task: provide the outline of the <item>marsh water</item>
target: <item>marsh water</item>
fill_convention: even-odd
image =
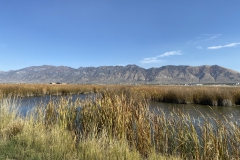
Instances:
[[[170,103],[154,102],[150,102],[150,111],[154,112],[158,114],[164,114],[167,116],[171,113],[180,113],[187,114],[193,119],[199,120],[203,119],[204,116],[206,118],[210,117],[221,121],[222,120],[228,120],[240,124],[240,106],[233,106],[229,107],[221,106],[211,106],[195,104],[176,104]],[[35,107],[40,104],[46,105],[50,100],[57,100],[62,97],[60,96],[44,96],[40,97],[27,97],[21,98],[20,103],[20,107],[19,107],[21,115],[25,116],[27,112],[32,110]],[[85,99],[86,97],[91,98],[92,95],[85,95],[81,94],[79,95],[71,95],[70,97],[73,102],[78,98],[81,99]]]

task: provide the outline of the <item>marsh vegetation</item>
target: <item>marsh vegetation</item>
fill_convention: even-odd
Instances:
[[[210,97],[215,98],[219,103],[221,99],[230,99],[235,106],[239,103],[239,97],[240,89],[236,87],[207,87],[145,86],[74,86],[59,86],[67,89],[66,94],[86,92],[91,93],[98,93],[91,97],[84,99],[77,99],[73,101],[68,97],[62,97],[56,100],[52,100],[47,104],[39,104],[25,117],[19,115],[17,111],[19,102],[13,95],[31,95],[42,91],[45,86],[48,93],[57,86],[33,85],[25,85],[25,92],[19,88],[12,87],[1,89],[2,96],[0,104],[0,159],[106,159],[236,159],[240,157],[240,131],[239,124],[226,118],[225,120],[220,120],[210,116],[202,116],[202,119],[192,119],[188,113],[183,113],[178,110],[174,110],[167,114],[160,109],[158,112],[152,112],[149,108],[149,103],[151,100],[167,102],[186,103],[204,103],[208,104]],[[62,89],[59,87],[57,93]],[[28,90],[28,87],[33,88]],[[71,87],[76,90],[71,90]]]
[[[16,97],[38,96],[49,95],[68,95],[77,94],[98,93],[104,90],[106,90],[118,92],[124,90],[129,90],[136,96],[139,96],[135,94],[139,92],[144,95],[144,97],[153,101],[173,103],[189,104],[200,104],[214,106],[227,106],[240,105],[240,87],[235,86],[148,86],[118,85],[75,85],[71,84],[65,85],[59,85],[37,84],[0,84],[0,97],[7,97],[11,96]]]

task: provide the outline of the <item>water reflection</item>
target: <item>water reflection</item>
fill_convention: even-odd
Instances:
[[[166,116],[171,113],[174,112],[174,113],[179,112],[185,114],[189,114],[189,116],[193,119],[197,119],[201,120],[210,118],[222,121],[229,120],[227,121],[232,121],[238,123],[240,122],[240,106],[225,107],[223,106],[212,106],[193,104],[179,104],[167,103],[155,102],[151,102],[150,106],[150,110],[156,113],[162,114],[161,113],[160,109],[161,110],[165,113]]]
[[[218,106],[211,107],[206,105],[190,104],[179,104],[167,103],[155,102],[151,102],[150,105],[150,111],[154,112],[158,114],[161,114],[161,109],[167,117],[172,112],[178,113],[189,114],[189,115],[192,119],[199,120],[203,120],[203,117],[208,118],[208,117],[222,121],[223,120],[227,119],[227,120],[235,122],[239,124],[240,122],[240,106],[234,106],[230,107]],[[39,104],[46,105],[48,104],[50,100],[58,100],[63,96],[43,96],[41,97],[25,97],[21,99],[20,108],[20,113],[24,116],[26,116],[26,113],[31,110],[35,107],[39,105]],[[92,95],[87,95],[79,94],[81,95],[77,95],[65,96],[65,98],[70,98],[73,103],[77,98],[81,99],[85,99],[86,97],[91,98],[95,97]]]
[[[71,103],[72,102],[76,101],[76,99],[85,99],[87,97],[91,97],[91,95],[90,95],[78,94],[80,95],[63,96],[50,96],[50,95],[35,97],[27,97],[21,98],[21,102],[20,104],[19,111],[22,116],[26,116],[27,112],[31,111],[34,107],[36,107],[40,105],[46,106],[51,100],[56,102],[61,99],[60,98],[64,97],[65,98],[69,98]]]

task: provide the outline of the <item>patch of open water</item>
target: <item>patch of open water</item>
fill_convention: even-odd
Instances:
[[[185,114],[189,114],[189,116],[193,119],[203,119],[203,117],[208,118],[213,118],[218,120],[222,120],[224,121],[226,119],[237,123],[240,124],[240,106],[233,106],[229,107],[221,106],[211,106],[195,104],[176,104],[170,103],[154,102],[150,102],[150,111],[157,113],[157,114],[161,114],[161,110],[163,111],[166,116],[173,112],[177,113],[176,112]],[[35,107],[40,104],[46,105],[48,104],[50,100],[57,100],[61,98],[63,96],[53,96],[45,95],[47,96],[37,97],[27,97],[21,98],[20,103],[20,113],[25,117],[26,113]],[[78,94],[80,95],[75,95],[67,96],[65,97],[70,97],[73,102],[77,99],[84,99],[87,97],[92,97],[94,96],[90,95]]]

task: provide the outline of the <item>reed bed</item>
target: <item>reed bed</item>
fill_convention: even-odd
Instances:
[[[154,101],[172,103],[189,104],[200,104],[212,106],[229,106],[240,105],[240,87],[226,86],[142,86],[133,88],[139,92],[144,92],[146,97]]]
[[[52,95],[64,95],[79,94],[96,93],[103,89],[104,87],[105,86],[95,85],[91,85],[65,84],[67,85],[63,84],[0,84],[0,97],[7,97],[11,96],[16,97],[16,96],[23,97],[35,96]]]
[[[95,93],[99,93],[105,90],[112,91],[116,93],[128,91],[131,91],[134,96],[138,98],[138,93],[144,94],[147,99],[154,101],[171,103],[194,104],[200,104],[212,106],[229,106],[240,105],[240,87],[226,86],[155,86],[143,85],[139,86],[127,85],[81,85],[73,84],[61,85],[39,84],[0,84],[0,97],[7,97],[11,96],[15,97],[17,96],[24,97],[31,96],[54,95],[63,95],[80,94]]]
[[[204,117],[201,119],[192,119],[189,114],[184,114],[177,110],[167,115],[162,111],[152,112],[149,109],[149,98],[146,94],[145,90],[140,91],[134,87],[132,88],[120,88],[117,93],[113,90],[103,90],[89,99],[72,101],[71,98],[62,98],[59,100],[52,100],[46,105],[42,105],[36,106],[35,110],[25,118],[18,116],[9,111],[10,103],[3,98],[0,108],[0,154],[0,158],[23,159],[30,157],[33,159],[210,159],[238,159],[240,156],[240,131],[239,124],[227,120],[223,121],[209,117]]]
[[[104,99],[99,97],[94,100],[91,96],[89,100],[81,100],[79,99],[73,102],[70,98],[62,98],[59,100],[52,100],[46,105],[40,104],[30,113],[25,118],[18,114],[18,104],[19,102],[13,99],[5,98],[2,99],[0,105],[0,159],[91,159],[137,159],[146,159],[138,150],[137,147],[130,146],[128,142],[124,137],[124,131],[121,131],[121,124],[113,128],[113,125],[117,124],[116,119],[120,124],[119,118],[115,113],[113,107],[111,110],[112,120],[107,119],[109,115],[108,111],[111,104],[107,91]],[[145,154],[147,154],[149,159],[179,159],[171,156],[164,156],[154,153],[150,153],[146,150]],[[106,105],[106,107],[98,105]],[[121,98],[124,98],[122,94]],[[95,118],[98,113],[99,115]]]

